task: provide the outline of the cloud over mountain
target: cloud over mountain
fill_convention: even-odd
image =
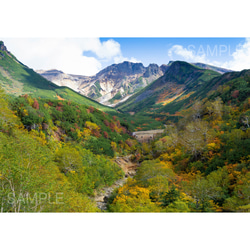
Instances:
[[[123,56],[120,44],[112,39],[101,42],[99,38],[33,38],[5,38],[4,40],[9,50],[15,54],[21,61],[35,69],[51,69],[56,68],[67,73],[85,75],[94,75],[103,68],[102,63],[118,63],[126,60],[134,62],[138,61],[134,58],[127,58]],[[91,52],[91,56],[85,55],[85,52]],[[23,53],[24,50],[27,53]]]

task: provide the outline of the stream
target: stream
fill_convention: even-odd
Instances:
[[[128,177],[134,178],[133,177],[136,173],[136,168],[138,167],[138,163],[134,163],[130,160],[131,156],[132,155],[129,156],[122,157],[118,157],[113,161],[115,162],[122,168],[125,173],[125,177],[116,181],[114,184],[108,187],[105,187],[103,188],[98,192],[94,198],[94,200],[96,203],[98,208],[102,210],[103,211],[107,210],[107,203],[109,198],[114,190],[119,187],[123,186],[126,182]]]

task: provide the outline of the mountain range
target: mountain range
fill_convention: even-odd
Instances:
[[[55,69],[49,70],[37,70],[36,72],[43,76],[43,77],[59,86],[66,86],[78,92],[83,95],[93,99],[105,105],[114,106],[124,101],[134,94],[138,92],[163,75],[169,68],[173,62],[169,61],[168,65],[164,64],[160,66],[156,64],[150,64],[147,68],[141,63],[135,63],[124,61],[123,63],[115,64],[107,67],[93,76],[87,76],[68,74]],[[222,74],[223,73],[231,71],[229,70],[201,63],[194,63],[192,64],[201,68],[213,70]]]
[[[162,120],[171,119],[175,120],[176,117],[181,116],[180,112],[189,108],[198,100],[203,100],[209,96],[222,85],[226,89],[229,88],[225,87],[233,82],[240,85],[236,88],[240,88],[241,79],[250,75],[250,70],[244,70],[239,72],[229,71],[223,74],[209,69],[201,68],[189,63],[180,61],[177,61],[172,63],[164,75],[142,90],[135,94],[123,103],[117,104],[116,109],[122,112],[127,112],[138,115],[143,113]],[[229,97],[233,93],[228,93]]]
[[[163,76],[159,78],[154,82],[131,97],[125,102],[117,105],[117,107],[123,111],[137,112],[143,110],[146,112],[150,113],[172,102],[177,99],[185,99],[196,92],[204,83],[212,79],[221,75],[220,73],[207,69],[203,69],[189,63],[180,61],[172,62],[171,63],[168,69]]]
[[[161,65],[160,67],[156,64],[151,64],[147,67],[144,67],[142,63],[134,63],[126,61],[122,63],[114,64],[102,70],[93,76],[86,76],[67,74],[61,71],[57,70],[37,70],[36,72],[40,74],[48,80],[51,81],[59,86],[67,86],[78,92],[103,104],[108,105],[114,106],[118,102],[127,98],[131,95],[137,92],[164,74],[168,67],[167,65]]]
[[[147,68],[141,63],[125,62],[109,66],[102,70],[94,76],[83,76],[66,74],[58,70],[51,70],[47,71],[37,70],[36,72],[23,64],[8,51],[3,42],[0,42],[0,84],[5,90],[9,94],[17,96],[27,94],[37,98],[50,98],[60,100],[68,100],[94,107],[104,111],[118,112],[149,116],[154,118],[176,116],[176,112],[178,112],[189,107],[198,98],[203,99],[214,89],[221,85],[226,81],[239,77],[239,72],[233,72],[229,70],[201,63],[189,63],[181,61],[171,61],[166,65],[150,64]],[[115,106],[115,108],[107,106]]]

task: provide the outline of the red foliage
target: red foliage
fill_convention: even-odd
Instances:
[[[63,111],[61,106],[57,106],[56,109],[57,110],[61,112]]]
[[[50,100],[48,103],[49,106],[53,106],[53,104]]]
[[[99,138],[100,136],[101,138],[101,135],[99,131],[95,129],[92,130],[92,135],[94,135],[94,136]]]
[[[105,130],[104,132],[104,136],[106,139],[110,137],[109,136],[107,132]]]
[[[232,94],[233,99],[234,98],[238,98],[239,94],[239,90],[235,90]]]
[[[109,122],[106,120],[104,120],[104,124],[108,127],[110,126]]]
[[[39,108],[39,104],[37,100],[35,99],[34,98],[34,102],[32,106],[32,107],[38,110]]]
[[[115,116],[113,116],[113,120],[116,121],[117,117]]]
[[[115,125],[112,121],[109,126],[112,131],[113,132],[114,132],[115,126]]]
[[[92,113],[94,112],[95,108],[93,106],[89,106],[89,112]]]
[[[122,131],[124,135],[127,131],[128,130],[124,127],[122,127]]]
[[[142,154],[138,153],[134,156],[136,157],[136,161],[140,160],[141,156],[141,155]]]

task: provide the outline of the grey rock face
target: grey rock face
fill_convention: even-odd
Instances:
[[[160,68],[157,64],[151,64],[147,67],[144,67],[142,63],[134,63],[126,61],[125,62],[109,66],[102,70],[94,76],[86,76],[66,74],[61,71],[57,70],[51,70],[45,71],[41,70],[37,70],[37,72],[47,79],[60,86],[67,86],[80,93],[84,95],[100,102],[107,105],[113,106],[117,103],[123,100],[140,89],[146,86],[164,74],[167,68],[163,64]]]

